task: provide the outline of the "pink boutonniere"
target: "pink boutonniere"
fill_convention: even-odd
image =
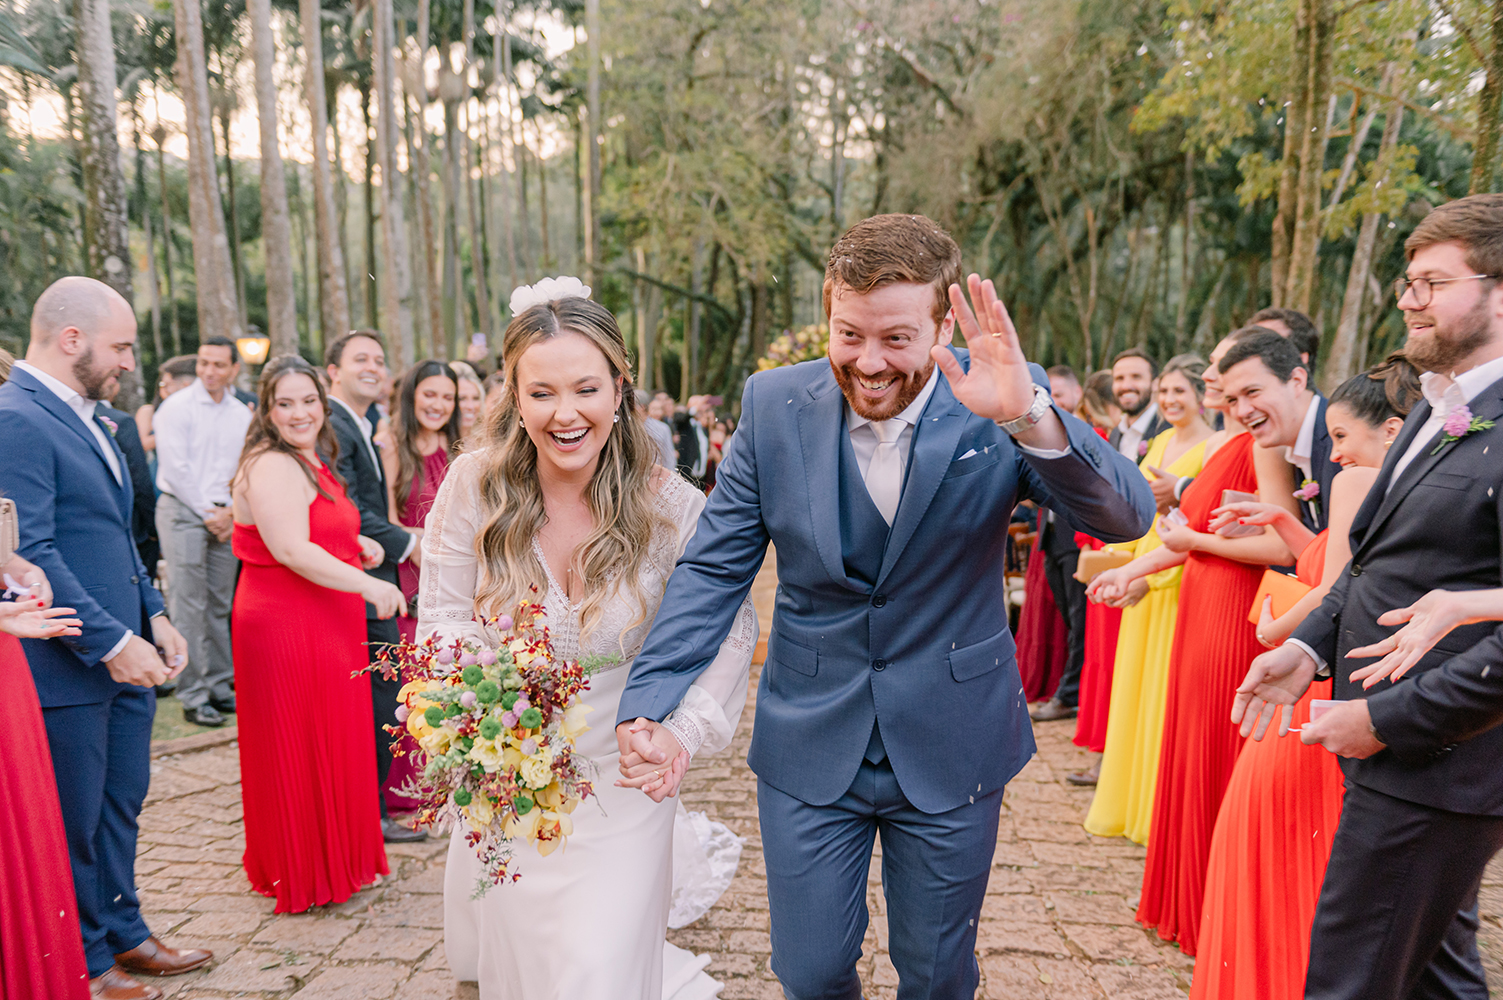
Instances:
[[[1305,479],[1300,488],[1293,492],[1293,496],[1300,500],[1308,502],[1314,501],[1320,494],[1320,490],[1319,483],[1312,479]]]
[[[96,414],[97,419],[104,425],[112,437],[117,437],[118,425],[110,418],[101,414]]]
[[[1465,404],[1454,408],[1443,423],[1443,437],[1430,454],[1436,455],[1447,445],[1459,440],[1473,432],[1490,429],[1495,426],[1493,421],[1476,418]]]
[[[1147,455],[1149,447],[1148,441],[1144,440],[1139,443],[1137,451],[1140,458]]]

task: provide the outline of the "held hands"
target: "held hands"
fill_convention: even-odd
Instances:
[[[72,617],[76,612],[71,608],[47,608],[40,598],[29,598],[22,601],[0,602],[0,632],[6,632],[17,637],[42,639],[81,635],[82,620]]]
[[[1143,467],[1156,477],[1149,484],[1154,496],[1158,513],[1162,515],[1177,503],[1174,493],[1179,479],[1171,473],[1150,464]]]
[[[1034,400],[1034,384],[1014,326],[1005,307],[998,297],[993,282],[972,274],[967,278],[971,299],[978,306],[974,313],[958,285],[951,285],[949,291],[953,314],[970,352],[970,370],[964,370],[945,344],[931,348],[931,356],[948,380],[955,397],[973,413],[987,419],[1004,421],[1014,419],[1026,413]],[[1030,444],[1043,447],[1064,447],[1067,440],[1056,418],[1046,415],[1044,422],[1024,433]],[[1053,436],[1037,434],[1046,422],[1056,432]]]
[[[1346,655],[1348,659],[1382,656],[1380,660],[1352,672],[1351,680],[1362,680],[1364,689],[1370,689],[1385,677],[1395,682],[1402,678],[1437,642],[1457,626],[1477,620],[1470,615],[1467,593],[1433,590],[1408,607],[1388,611],[1377,619],[1377,624],[1390,626],[1405,623],[1404,627],[1380,642],[1349,651]]]
[[[1086,592],[1088,599],[1095,603],[1104,603],[1115,606],[1115,602],[1126,596],[1128,587],[1134,581],[1124,573],[1122,566],[1101,571],[1089,584]]]
[[[1150,589],[1149,580],[1145,577],[1139,577],[1131,581],[1127,587],[1125,592],[1120,598],[1107,602],[1108,606],[1119,609],[1126,609],[1134,606],[1142,600],[1148,593]]]
[[[658,723],[644,718],[618,725],[616,731],[620,753],[620,769],[623,777],[616,782],[617,787],[638,787],[656,802],[675,796],[689,762],[689,754],[683,750],[672,731]]]
[[[1186,553],[1194,550],[1200,533],[1184,524],[1173,521],[1168,518],[1160,518],[1157,524],[1156,530],[1160,537],[1165,548],[1176,553]]]
[[[233,532],[233,521],[231,509],[227,507],[213,507],[203,515],[203,519],[205,526],[218,541],[222,543],[229,541]]]
[[[1309,686],[1314,677],[1316,665],[1313,659],[1297,645],[1285,644],[1254,659],[1245,678],[1237,690],[1231,714],[1232,724],[1240,726],[1241,735],[1261,740],[1275,716],[1282,710],[1278,732],[1280,736],[1286,735],[1292,722],[1293,707]]]
[[[376,540],[360,534],[358,538],[361,550],[361,564],[363,569],[369,570],[381,565],[385,558],[384,550]]]
[[[374,578],[368,578],[360,592],[361,596],[375,608],[378,618],[384,620],[398,614],[407,615],[408,608],[401,590],[396,585]]]
[[[1368,758],[1386,747],[1373,732],[1369,708],[1365,698],[1339,702],[1327,710],[1318,721],[1305,723],[1300,733],[1301,742],[1307,745],[1319,744],[1329,751],[1340,756],[1356,759]]]

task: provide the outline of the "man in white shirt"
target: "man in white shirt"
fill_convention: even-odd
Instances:
[[[1124,456],[1138,463],[1146,452],[1146,444],[1169,426],[1160,415],[1154,400],[1157,386],[1158,364],[1139,348],[1130,348],[1117,355],[1112,366],[1113,394],[1123,413],[1120,424],[1110,434],[1108,442]]]
[[[238,563],[231,550],[230,482],[237,468],[252,414],[229,389],[240,367],[234,343],[224,337],[206,338],[198,350],[196,383],[161,402],[153,418],[158,463],[157,484],[162,493],[155,518],[166,564],[169,611],[189,643],[189,665],[180,677],[177,693],[187,722],[212,727],[224,725],[224,714],[235,712],[229,620]]]

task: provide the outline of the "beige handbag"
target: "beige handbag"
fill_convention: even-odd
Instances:
[[[0,498],[0,567],[9,562],[19,547],[19,519],[14,501],[6,498]]]

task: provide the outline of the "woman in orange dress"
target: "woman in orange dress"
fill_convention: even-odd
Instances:
[[[1336,757],[1317,745],[1306,746],[1292,735],[1246,742],[1225,792],[1212,839],[1191,1000],[1298,1000],[1303,996],[1312,921],[1341,810],[1344,780]],[[1421,393],[1416,370],[1405,360],[1394,358],[1345,382],[1329,400],[1325,419],[1332,438],[1331,458],[1345,468],[1333,479],[1327,505],[1328,530],[1313,538],[1298,518],[1274,504],[1230,504],[1225,517],[1273,527],[1298,556],[1297,575],[1312,590],[1275,620],[1266,603],[1256,637],[1267,647],[1279,645],[1320,602],[1350,560],[1349,527],[1378,474],[1386,452]],[[1308,722],[1311,700],[1330,698],[1331,680],[1316,681],[1294,708],[1294,727]]]
[[[302,358],[288,354],[267,364],[260,381],[258,407],[232,487],[233,550],[243,563],[232,614],[245,837],[244,868],[254,890],[276,899],[275,911],[297,913],[316,905],[342,902],[388,871],[376,791],[371,688],[363,673],[367,665],[364,601],[369,601],[384,618],[404,608],[399,588],[361,571],[383,559],[379,544],[358,534],[360,515],[329,465],[338,450],[328,419],[328,403],[318,373]]]
[[[1221,506],[1224,490],[1253,493],[1296,512],[1292,471],[1281,451],[1257,448],[1245,428],[1226,412],[1224,429],[1208,439],[1203,469],[1182,494],[1179,508],[1187,523],[1160,518],[1161,549],[1131,563],[1134,573],[1153,573],[1181,563],[1184,567],[1170,663],[1159,765],[1144,881],[1137,919],[1193,956],[1202,903],[1206,861],[1219,804],[1243,741],[1230,719],[1229,698],[1260,648],[1247,615],[1265,566],[1290,564],[1295,560],[1287,545],[1270,529],[1253,537],[1226,538],[1211,531],[1212,512]],[[1242,330],[1219,343],[1204,374],[1207,407],[1225,410],[1216,364],[1240,335]],[[1119,570],[1108,587],[1113,589],[1130,583]]]

